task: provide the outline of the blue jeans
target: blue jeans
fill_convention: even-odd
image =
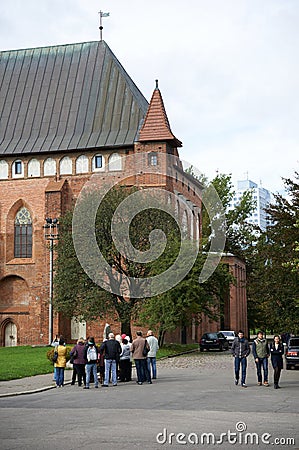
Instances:
[[[147,368],[150,374],[151,372],[151,367],[152,369],[152,378],[156,379],[157,374],[156,365],[156,357],[147,357]]]
[[[266,357],[264,358],[258,358],[258,363],[256,360],[255,363],[256,365],[258,382],[262,382],[262,368],[263,366],[264,378],[264,382],[267,382],[268,380],[268,358]]]
[[[151,382],[150,371],[148,370],[147,361],[146,359],[134,359],[135,363],[137,375],[137,382],[142,382],[146,381]]]
[[[105,359],[105,373],[104,384],[107,385],[109,384],[110,368],[111,368],[112,383],[113,385],[117,385],[117,369],[116,360],[109,359]]]
[[[86,376],[86,387],[89,387],[91,371],[93,372],[95,386],[98,386],[97,368],[97,364],[95,363],[90,363],[92,364],[87,363],[85,366]]]
[[[56,381],[56,385],[59,386],[63,386],[64,382],[64,367],[56,367],[56,376],[55,374]]]
[[[235,357],[234,365],[235,371],[235,376],[236,380],[239,380],[240,364],[242,369],[241,384],[245,384],[246,376],[247,362],[247,358],[245,357]]]

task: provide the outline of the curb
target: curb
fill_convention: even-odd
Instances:
[[[50,386],[46,386],[44,387],[31,390],[18,392],[12,392],[1,394],[0,393],[0,398],[11,397],[15,396],[32,394],[42,392],[56,388],[56,385],[52,385]],[[64,385],[68,385],[71,384],[71,381],[67,381]]]

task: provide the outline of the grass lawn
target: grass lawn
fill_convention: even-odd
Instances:
[[[17,347],[0,347],[0,381],[22,378],[35,375],[42,374],[51,373],[54,368],[46,356],[49,347],[16,346]]]
[[[15,347],[0,347],[0,381],[4,381],[37,375],[51,373],[53,370],[53,366],[46,356],[50,348],[50,347],[17,346]],[[171,344],[159,349],[157,356],[157,359],[171,355],[199,348],[197,344],[185,345]]]
[[[188,344],[184,345],[180,344],[168,344],[159,349],[157,353],[157,359],[158,359],[185,352],[188,352],[194,350],[198,350],[199,348],[198,344]]]

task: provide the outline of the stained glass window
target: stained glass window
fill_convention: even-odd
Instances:
[[[15,218],[14,235],[14,258],[32,258],[32,221],[30,213],[26,207],[21,207],[17,213]]]

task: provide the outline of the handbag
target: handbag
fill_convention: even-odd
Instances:
[[[147,355],[150,349],[147,347],[147,340],[145,340],[143,351],[143,356],[146,357],[147,357]]]
[[[75,350],[70,356],[70,363],[73,364],[75,359],[77,359],[78,355],[78,353],[76,349]]]
[[[58,353],[55,349],[52,359],[52,362],[55,363],[57,362],[58,357]]]

